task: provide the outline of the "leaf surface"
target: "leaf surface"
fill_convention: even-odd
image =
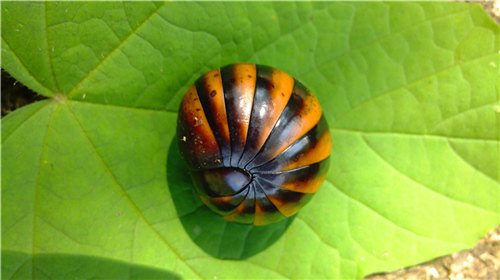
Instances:
[[[476,4],[448,3],[258,2],[254,3],[148,2],[3,2],[2,7],[2,67],[23,84],[48,98],[15,111],[2,120],[2,277],[6,279],[79,277],[84,278],[360,278],[369,273],[393,270],[469,247],[500,222],[500,104],[499,99],[500,29]],[[183,94],[199,75],[211,69],[235,62],[251,62],[280,68],[303,82],[318,98],[329,123],[333,141],[330,168],[325,183],[313,200],[295,217],[269,227],[254,227],[229,223],[212,214],[197,198],[174,141],[177,110]]]

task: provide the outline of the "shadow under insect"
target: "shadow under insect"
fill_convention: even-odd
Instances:
[[[2,250],[2,278],[9,279],[13,278],[18,279],[175,279],[175,280],[183,278],[174,272],[166,270],[124,262],[116,260],[94,256],[90,256],[69,254],[55,254],[37,253],[33,255],[15,251],[6,250]]]
[[[188,168],[181,157],[176,141],[175,136],[170,143],[167,161],[167,179],[169,188],[178,214],[184,228],[193,241],[202,249],[207,253],[214,257],[224,259],[245,259],[264,250],[276,241],[286,230],[293,220],[294,216],[273,224],[262,226],[257,226],[241,224],[226,221],[220,216],[214,213],[203,204],[196,193]]]

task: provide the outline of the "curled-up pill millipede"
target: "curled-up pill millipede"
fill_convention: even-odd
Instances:
[[[177,140],[182,157],[188,163],[197,193],[204,204],[227,220],[245,224],[264,225],[276,222],[293,215],[309,201],[322,185],[327,172],[331,147],[331,136],[319,103],[315,96],[301,83],[286,73],[271,67],[244,63],[230,65],[210,71],[199,78],[186,92],[180,106],[177,127]]]

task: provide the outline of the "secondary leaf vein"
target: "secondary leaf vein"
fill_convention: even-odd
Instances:
[[[414,236],[421,239],[428,240],[437,241],[444,244],[451,244],[455,245],[458,243],[454,242],[450,242],[418,234],[409,229],[405,228],[401,225],[398,224],[382,214],[376,210],[372,207],[352,196],[347,193],[342,189],[336,186],[331,179],[327,178],[324,180],[329,183],[328,185],[333,188],[334,188],[351,200],[355,203],[369,210],[378,216],[385,220],[391,224],[396,228],[397,228]],[[461,245],[466,245],[464,244],[458,244]]]
[[[164,109],[160,109],[143,107],[134,107],[115,104],[103,103],[92,102],[77,100],[67,100],[67,103],[76,103],[89,104],[99,106],[115,108],[121,109],[134,110],[154,112],[163,113],[173,114],[177,114],[177,112]]]
[[[2,139],[2,143],[5,143],[10,136],[11,136],[21,127],[34,116],[48,105],[50,101],[48,100],[43,100],[38,102],[44,102],[48,103],[48,104],[44,106],[39,106],[41,107],[34,111],[24,119],[24,120],[17,124],[17,126],[13,129],[11,130],[9,134],[5,135],[6,136]]]
[[[47,3],[48,2],[44,1],[44,18],[45,32],[45,36],[46,44],[48,65],[51,72],[51,76],[55,87],[57,92],[61,92],[56,78],[54,69],[53,64],[50,53],[51,52],[51,48],[49,48],[48,28],[47,21]]]
[[[20,58],[13,50],[10,46],[8,42],[2,37],[2,45],[7,47],[10,51],[11,54],[12,52],[13,57],[19,64],[23,69],[23,70],[27,72],[32,79],[33,77],[33,81],[37,83],[40,87],[44,89],[48,95],[52,96],[54,95],[53,91],[41,83],[41,82],[34,74],[24,63]]]
[[[482,141],[487,142],[500,142],[500,139],[495,139],[473,138],[469,138],[454,136],[450,136],[434,134],[419,133],[405,132],[381,131],[364,131],[353,129],[338,128],[332,127],[329,131],[336,132],[361,134],[371,135],[369,134],[382,135],[390,135],[404,137],[416,137],[441,139],[446,140],[450,140],[450,139],[463,141],[476,142]]]
[[[460,67],[484,58],[491,56],[496,55],[495,53],[489,53],[489,54],[481,56],[465,61],[456,63],[444,68],[437,71],[433,71],[433,72],[416,79],[410,82],[385,91],[375,96],[372,96],[364,101],[363,101],[351,108],[343,114],[345,115],[364,105],[374,101],[375,100],[386,96],[399,90],[403,89],[408,88],[421,82],[428,78],[444,73],[455,68]],[[340,116],[335,119],[341,118]]]
[[[362,140],[371,151],[379,158],[388,165],[388,166],[399,174],[420,186],[438,195],[448,200],[451,200],[457,202],[457,203],[466,205],[470,207],[474,208],[494,214],[497,214],[491,210],[481,207],[477,205],[471,204],[465,201],[462,201],[456,198],[450,197],[428,186],[427,186],[411,177],[400,170],[390,162],[381,155],[375,148],[371,146],[363,135],[360,135],[360,136]]]
[[[156,229],[146,218],[142,212],[136,204],[127,193],[123,187],[115,176],[111,171],[98,151],[90,138],[80,122],[76,116],[68,105],[65,105],[68,111],[75,122],[75,123],[94,152],[103,167],[109,175],[112,180],[117,187],[122,196],[126,199],[137,214],[148,226],[151,230],[170,250],[177,258],[181,261],[196,275],[201,279],[203,278],[194,268],[190,266],[187,262],[183,261],[180,255],[167,241]]]
[[[125,39],[112,50],[92,69],[88,72],[86,76],[81,79],[67,94],[69,98],[70,97],[80,88],[82,84],[88,80],[102,65],[109,60],[112,55],[117,51],[120,50],[123,45],[138,32],[138,30],[142,28],[158,11],[161,8],[165,5],[165,2],[162,2],[149,16],[144,19],[144,21],[139,24]]]
[[[32,276],[36,275],[35,274],[35,266],[34,262],[35,250],[35,245],[37,229],[37,220],[36,209],[39,202],[39,197],[38,199],[40,188],[40,183],[42,172],[42,167],[47,149],[47,140],[48,140],[55,114],[59,107],[59,104],[54,106],[54,107],[47,125],[47,129],[42,143],[41,152],[37,177],[35,182],[34,191],[33,215],[32,240]]]

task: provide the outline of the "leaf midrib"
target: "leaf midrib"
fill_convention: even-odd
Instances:
[[[164,6],[167,2],[161,2],[161,5],[158,6],[139,24],[117,45],[109,52],[107,54],[95,67],[88,72],[86,76],[85,76],[66,94],[68,97],[72,97],[74,93],[78,90],[80,86],[92,76],[103,64],[109,60],[116,51],[120,50],[123,45],[131,38],[138,33],[141,28]]]
[[[364,135],[395,135],[409,137],[417,137],[444,140],[449,144],[449,137],[437,135],[417,134],[410,134],[387,132],[365,132],[361,131],[331,128],[330,131],[335,132],[335,131],[343,133],[357,134],[361,138],[365,144],[375,155],[388,164],[389,167],[393,169],[406,178],[432,192],[447,199],[449,199],[461,204],[464,204],[470,207],[476,208],[483,211],[497,215],[499,215],[492,210],[481,207],[478,205],[471,204],[465,201],[450,197],[437,191],[429,187],[413,178],[401,171],[395,166],[387,160],[368,144]],[[471,168],[475,170],[485,178],[500,187],[499,182],[495,180],[462,158],[465,164],[466,164]],[[456,138],[460,140],[483,141],[491,141],[500,142],[500,140],[492,140],[460,138]]]
[[[118,190],[137,214],[140,219],[144,221],[151,230],[170,250],[178,259],[182,262],[196,275],[201,279],[204,278],[194,268],[182,259],[180,255],[167,241],[153,226],[150,221],[146,218],[142,212],[125,190],[116,177],[111,171],[98,151],[90,138],[78,119],[69,106],[65,104],[66,109],[78,128],[84,136],[90,147],[97,157],[99,161],[116,186]]]
[[[318,69],[327,64],[337,60],[342,57],[347,55],[353,51],[359,51],[373,47],[374,45],[394,36],[402,34],[415,28],[419,28],[423,24],[428,22],[432,22],[440,19],[449,17],[466,12],[470,9],[464,8],[466,9],[451,14],[436,16],[437,17],[426,18],[421,21],[413,23],[413,24],[405,28],[395,31],[397,32],[391,32],[389,29],[388,34],[381,37],[378,37],[372,41],[362,45],[360,45],[354,48],[349,48],[345,51],[341,53],[318,64],[314,64],[314,68],[310,68],[305,70],[300,73],[300,76],[302,76],[312,72],[316,69]]]
[[[45,42],[47,53],[47,58],[51,75],[56,91],[56,92],[60,92],[60,88],[58,82],[56,78],[52,59],[50,53],[48,33],[47,16],[47,1],[43,1],[44,7],[44,19],[43,17],[44,22],[45,30],[44,28],[45,38]]]
[[[37,215],[38,211],[36,210],[39,203],[39,191],[41,185],[40,182],[42,175],[42,165],[46,155],[45,154],[47,150],[47,140],[51,131],[51,127],[53,123],[54,117],[56,113],[59,108],[58,104],[54,106],[49,119],[47,126],[46,132],[42,143],[42,147],[39,164],[37,176],[35,183],[34,190],[33,214],[32,241],[32,256],[36,255],[35,254],[35,245],[37,230],[36,231],[37,225]],[[31,269],[32,274],[32,278],[35,274],[35,258],[31,258],[32,265]]]
[[[65,104],[72,103],[87,104],[91,105],[106,107],[116,108],[126,110],[134,110],[146,112],[159,113],[173,114],[177,114],[177,112],[167,110],[153,109],[155,108],[134,107],[124,106],[113,104],[95,103],[86,101],[72,100],[67,100]],[[47,102],[47,104],[39,108],[33,112],[23,120],[17,124],[17,126],[13,129],[12,129],[8,135],[2,135],[2,143],[4,143],[21,127],[29,120],[32,118],[45,108],[56,102],[55,100],[45,99],[38,102]],[[16,110],[23,109],[21,108]]]
[[[396,223],[384,215],[377,211],[372,207],[357,199],[351,196],[343,190],[335,185],[331,179],[327,178],[324,180],[329,183],[328,185],[344,195],[350,200],[359,205],[369,210],[374,213],[378,216],[385,220],[396,228],[398,228],[416,237],[421,239],[435,241],[439,242],[443,244],[454,245],[467,246],[463,243],[452,242],[418,234],[409,229],[406,228]]]
[[[349,133],[380,135],[384,135],[400,137],[420,137],[433,139],[454,140],[462,141],[467,142],[496,142],[500,143],[500,139],[478,138],[470,138],[464,137],[443,135],[439,134],[423,133],[405,132],[403,131],[399,132],[395,131],[386,131],[382,130],[378,131],[365,131],[354,129],[338,127],[331,127],[330,131],[334,132]]]
[[[54,95],[53,91],[47,87],[43,84],[41,82],[38,78],[38,77],[34,75],[31,71],[19,57],[14,51],[8,42],[2,37],[2,46],[6,45],[15,60],[17,60],[17,61],[22,68],[33,80],[40,88],[45,89],[46,93],[52,96]],[[2,48],[2,52],[4,50],[3,46]],[[2,67],[4,67],[3,64]]]
[[[488,53],[488,54],[476,57],[450,65],[446,67],[433,72],[418,78],[399,86],[394,88],[388,89],[376,95],[368,97],[367,99],[359,103],[354,106],[350,106],[349,110],[344,113],[340,116],[336,117],[333,125],[340,119],[344,116],[353,111],[377,99],[385,97],[391,94],[403,89],[407,89],[425,80],[432,77],[436,77],[441,74],[445,73],[456,68],[461,68],[466,65],[470,63],[476,62],[478,60],[483,59],[490,56],[498,56],[498,53]],[[454,115],[450,116],[445,119],[441,120],[440,123],[463,113],[465,112],[459,112]],[[496,103],[491,103],[487,104],[483,104],[477,107],[470,108],[465,111],[473,110],[482,106],[490,105]],[[431,130],[435,130],[434,126]]]

